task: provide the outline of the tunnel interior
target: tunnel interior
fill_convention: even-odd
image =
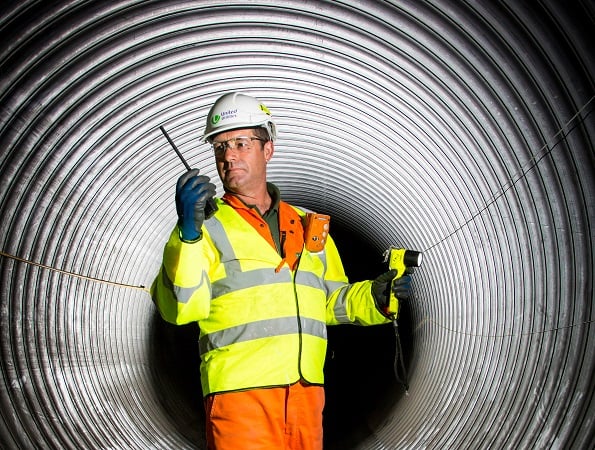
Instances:
[[[0,294],[0,448],[205,448],[195,326],[174,327],[161,321],[147,291],[161,264],[162,249],[176,220],[173,198],[175,180],[185,170],[158,128],[163,124],[190,164],[211,177],[222,192],[209,149],[200,140],[208,108],[223,92],[242,91],[260,98],[271,110],[280,132],[268,173],[288,202],[331,215],[331,229],[351,281],[370,279],[387,269],[382,254],[390,245],[424,251],[424,264],[413,274],[413,298],[402,303],[399,326],[409,384],[407,394],[393,373],[396,340],[392,327],[330,327],[326,370],[325,449],[476,448],[591,448],[595,441],[593,283],[595,91],[592,41],[595,13],[593,2],[435,1],[89,1],[61,0],[53,2],[4,2],[0,7]]]

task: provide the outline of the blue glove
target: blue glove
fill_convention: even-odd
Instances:
[[[192,242],[200,239],[202,235],[200,230],[205,219],[205,208],[207,201],[214,197],[216,190],[215,185],[210,182],[210,177],[203,175],[199,175],[199,169],[192,169],[180,177],[177,182],[176,191],[176,208],[178,216],[178,226],[182,241],[188,242]]]
[[[411,276],[405,275],[396,279],[392,284],[392,289],[395,296],[399,299],[409,299],[411,294]]]

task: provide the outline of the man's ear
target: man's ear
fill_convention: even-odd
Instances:
[[[274,153],[274,142],[269,140],[270,141],[265,142],[263,148],[265,159],[268,162],[272,157]]]

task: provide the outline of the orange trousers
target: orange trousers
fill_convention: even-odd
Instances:
[[[323,450],[322,412],[324,407],[324,387],[312,385],[300,381],[288,387],[267,388],[210,395],[205,399],[207,444],[209,450]]]

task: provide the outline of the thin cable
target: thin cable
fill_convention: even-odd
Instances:
[[[529,166],[522,170],[520,174],[517,178],[512,180],[508,185],[504,185],[499,193],[495,195],[480,209],[467,220],[454,230],[441,239],[424,250],[426,252],[441,244],[457,233],[472,222],[504,195],[521,180],[527,176],[529,172],[537,166],[541,160],[551,153],[558,144],[578,125],[584,122],[593,110],[589,111],[584,117],[571,128],[565,131],[583,112],[592,102],[595,98],[593,95],[582,107],[554,134],[550,140],[551,144],[546,142],[539,150],[539,151],[529,162],[533,161]]]
[[[150,293],[149,289],[142,285],[132,285],[103,279],[79,274],[74,272],[68,271],[43,264],[19,257],[0,251],[0,256],[4,257],[23,263],[44,269],[70,276],[86,280],[110,285],[119,287],[128,288],[146,291],[144,292]]]

